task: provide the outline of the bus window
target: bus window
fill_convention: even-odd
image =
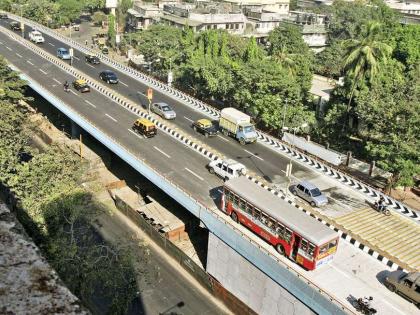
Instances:
[[[268,218],[267,227],[271,229],[274,229],[274,220],[270,218]]]
[[[331,242],[328,244],[328,249],[330,249],[336,246],[337,242],[337,240],[335,240]]]
[[[241,199],[240,198],[239,204],[239,208],[241,211],[245,211],[246,205],[246,204],[245,200]]]
[[[321,248],[320,246],[319,253],[319,254],[323,254],[323,253],[327,252],[328,248],[328,244],[323,245]]]
[[[224,195],[225,195],[225,199],[226,201],[230,201],[231,195],[231,194],[229,190],[225,190]]]
[[[267,225],[268,219],[267,215],[263,213],[262,214],[260,220],[264,225]]]
[[[254,208],[253,215],[253,216],[255,219],[259,219],[261,214],[261,213],[258,209]]]
[[[308,248],[308,242],[306,240],[302,239],[300,244],[300,248],[305,252],[307,252]]]
[[[283,236],[284,232],[284,226],[282,224],[278,223],[278,226],[276,228],[276,232],[279,236]]]
[[[284,238],[289,244],[291,239],[292,233],[292,231],[287,228],[286,228],[283,237],[284,235]]]
[[[315,246],[313,244],[309,243],[309,248],[308,253],[310,256],[314,256],[315,248]]]
[[[238,207],[239,203],[239,197],[235,195],[233,198],[233,203],[236,208]]]
[[[252,215],[253,210],[253,206],[249,204],[247,204],[246,211],[248,214]]]

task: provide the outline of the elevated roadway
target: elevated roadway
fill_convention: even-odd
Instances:
[[[207,173],[204,166],[208,161],[205,157],[182,145],[171,137],[162,133],[153,139],[142,139],[129,131],[132,123],[137,117],[134,113],[119,105],[114,101],[100,93],[93,91],[89,94],[82,95],[77,92],[65,93],[62,88],[61,83],[72,78],[65,71],[42,58],[14,40],[2,34],[0,40],[0,53],[6,56],[11,63],[19,67],[32,83],[37,84],[71,108],[76,113],[119,141],[126,148],[137,157],[145,160],[153,167],[160,170],[167,179],[182,187],[193,195],[209,208],[216,209],[214,199],[218,196],[217,187],[221,186],[221,181]],[[349,244],[342,242],[339,253],[331,266],[327,266],[316,272],[306,272],[299,270],[313,280],[327,292],[339,292],[337,299],[348,305],[347,296],[356,290],[359,295],[371,293],[381,301],[384,301],[382,306],[384,313],[391,313],[393,303],[401,310],[408,314],[413,313],[412,305],[386,290],[383,286],[379,285],[375,275],[371,269],[361,271],[355,278],[348,266],[354,265],[367,264],[375,269],[384,271],[389,269]],[[278,259],[283,264],[291,264],[290,268],[300,269],[288,260],[278,256],[272,248],[241,226],[235,226],[236,230],[258,243],[260,247]],[[326,281],[332,277],[336,282]],[[391,300],[391,307],[387,306]],[[49,44],[48,39],[44,46]],[[236,231],[236,237],[240,237]]]

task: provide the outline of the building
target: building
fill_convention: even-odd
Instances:
[[[158,21],[161,15],[161,10],[158,6],[154,5],[135,5],[132,9],[127,10],[127,24],[131,29],[136,30],[145,30],[152,24]]]
[[[244,33],[246,22],[246,18],[242,12],[232,12],[221,7],[215,6],[203,6],[197,7],[191,4],[179,4],[177,5],[164,5],[163,10],[163,14],[161,17],[161,22],[177,27],[183,28],[187,25],[195,31],[197,32],[205,30],[216,29],[221,29],[226,30],[230,33],[240,35]]]
[[[299,11],[290,11],[289,15],[285,18],[282,19],[281,24],[285,25],[289,24],[297,26],[300,30],[302,34],[304,40],[308,45],[312,49],[317,52],[322,51],[327,45],[327,26],[330,18],[326,15]]]
[[[289,0],[221,0],[222,3],[228,3],[241,9],[242,10],[254,10],[262,12],[274,12],[279,13],[285,15],[289,12]]]
[[[262,38],[267,37],[269,32],[280,25],[283,18],[288,15],[283,15],[279,13],[259,11],[255,10],[246,10],[247,23],[247,27],[248,26],[246,30],[245,35],[253,36],[257,38]]]

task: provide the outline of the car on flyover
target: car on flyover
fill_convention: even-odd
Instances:
[[[135,132],[140,134],[148,138],[150,138],[156,135],[157,134],[157,130],[155,124],[151,121],[145,118],[138,118],[134,123],[132,127],[132,128]]]
[[[0,13],[0,19],[8,19],[8,17],[7,13]]]
[[[72,83],[74,88],[82,93],[89,92],[90,92],[90,88],[86,81],[82,79],[78,79],[78,80],[73,81],[73,83]]]
[[[57,57],[64,60],[70,60],[71,58],[71,56],[68,49],[64,48],[58,48],[57,51]]]
[[[218,132],[218,130],[217,128],[210,120],[206,119],[200,119],[194,122],[193,121],[192,128],[195,129],[193,130],[202,134],[206,137],[216,136]]]
[[[21,26],[19,22],[15,21],[12,21],[10,24],[10,26],[11,30],[18,31],[22,30],[21,29]]]
[[[211,174],[215,174],[224,179],[224,181],[241,176],[246,175],[247,171],[246,167],[242,164],[232,159],[227,159],[225,160],[215,160],[210,162],[207,166],[207,168]]]
[[[307,201],[313,207],[318,207],[326,205],[328,203],[328,199],[316,186],[311,183],[307,181],[302,181],[290,189],[295,196],[298,196]]]
[[[112,71],[110,70],[107,70],[100,72],[99,76],[101,80],[102,80],[109,84],[117,84],[118,82],[118,78],[116,74]]]
[[[160,103],[153,103],[151,107],[151,110],[158,115],[164,118],[165,119],[174,119],[176,118],[176,114],[174,110],[167,104],[162,102],[158,102]]]
[[[85,57],[86,62],[92,64],[97,65],[95,64],[100,64],[100,59],[96,56],[92,54],[87,54]]]

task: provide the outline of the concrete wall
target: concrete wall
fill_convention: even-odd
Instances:
[[[207,262],[207,272],[220,282],[225,288],[246,304],[257,313],[261,315],[273,315],[277,314],[282,315],[311,315],[315,313],[305,305],[254,266],[213,234],[209,233],[208,255]]]

